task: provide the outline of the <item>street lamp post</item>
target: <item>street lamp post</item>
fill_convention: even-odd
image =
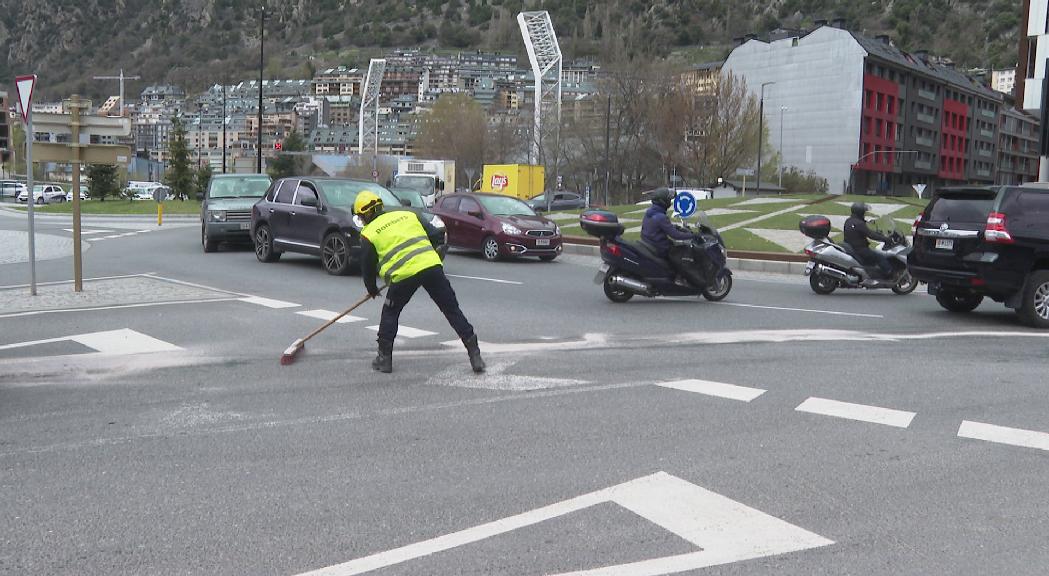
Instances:
[[[772,81],[761,83],[760,92],[759,115],[759,135],[757,165],[757,172],[756,176],[757,180],[757,185],[754,192],[760,196],[761,172],[762,155],[763,133],[763,119],[764,97],[765,87],[776,83]]]
[[[779,151],[780,155],[779,168],[779,180],[778,185],[782,188],[783,165],[784,161],[783,156],[783,122],[784,112],[789,108],[786,106],[780,106],[780,128],[779,133],[780,139]]]
[[[866,158],[879,154],[917,154],[921,151],[913,150],[881,150],[879,151],[873,151],[863,155],[853,164],[850,166],[849,185],[849,192],[855,193],[854,188],[854,175],[855,167],[861,163]]]
[[[204,107],[203,102],[198,102],[198,129],[197,148],[197,152],[198,170],[202,169],[201,168],[201,158],[202,136],[202,112]]]
[[[224,175],[227,171],[227,105],[226,82],[224,79],[222,89],[223,106],[222,109],[223,116],[222,121],[222,127],[223,131],[222,136],[222,170]]]
[[[257,132],[257,173],[262,173],[262,128],[263,106],[263,85],[264,63],[264,22],[266,17],[265,6],[261,6],[259,21],[260,41],[259,82],[258,93]]]

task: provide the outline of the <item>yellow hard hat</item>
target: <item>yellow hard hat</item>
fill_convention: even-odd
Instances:
[[[370,191],[366,190],[359,193],[356,198],[353,205],[353,213],[362,217],[369,214],[383,210],[383,201],[378,195]]]

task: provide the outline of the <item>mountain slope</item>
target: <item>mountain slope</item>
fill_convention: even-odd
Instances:
[[[522,9],[549,9],[567,56],[603,55],[614,45],[632,56],[676,54],[690,60],[723,56],[735,37],[779,27],[811,27],[816,19],[846,18],[850,28],[870,34],[890,33],[905,50],[925,49],[951,58],[964,68],[1014,66],[1021,7],[1013,0],[606,0],[263,0],[271,16],[266,25],[267,76],[308,77],[313,69],[336,64],[360,64],[384,48],[420,46],[441,49],[487,49],[524,52],[514,16]],[[192,91],[227,78],[234,81],[258,75],[258,0],[0,0],[0,79],[31,71],[41,76],[40,99],[55,99],[76,92],[97,98],[116,93],[116,85],[90,79],[95,74],[113,75],[119,68],[144,78],[128,86],[129,95],[152,83],[174,82]]]

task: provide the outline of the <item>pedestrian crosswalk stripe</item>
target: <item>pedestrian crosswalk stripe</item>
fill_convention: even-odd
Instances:
[[[241,301],[252,304],[263,306],[269,308],[278,309],[298,307],[301,306],[299,304],[256,296],[249,296],[251,297],[242,298]]]
[[[398,329],[397,336],[411,339],[436,335],[437,333],[401,325]],[[376,325],[374,326],[369,326],[366,328],[377,332],[380,326]]]
[[[752,388],[716,382],[701,380],[681,380],[670,382],[659,382],[655,384],[661,387],[740,401],[749,402],[765,393],[765,389]]]
[[[332,320],[340,313],[322,309],[315,309],[296,312],[295,314],[327,321]],[[346,315],[335,322],[341,324],[360,322],[367,320],[366,318],[350,315]]]
[[[98,332],[10,344],[0,346],[0,350],[23,348],[66,341],[72,341],[92,349],[101,354],[110,355],[129,355],[147,353],[179,351],[183,349],[172,344],[126,328],[117,330]]]
[[[867,422],[902,428],[908,428],[916,413],[880,407],[836,401],[822,398],[810,397],[797,407],[796,411]]]
[[[968,421],[963,421],[956,436],[963,438],[975,439],[1021,447],[1032,448],[1049,451],[1049,434],[1041,432],[1005,427],[983,423]]]

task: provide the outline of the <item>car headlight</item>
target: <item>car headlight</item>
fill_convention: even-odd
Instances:
[[[218,210],[212,211],[209,210],[210,217],[212,221],[221,222],[226,222],[226,211],[222,210]]]
[[[502,229],[505,234],[512,235],[521,235],[522,231],[517,227],[511,224],[503,222],[502,225]]]
[[[436,228],[442,230],[446,228],[444,221],[437,215],[433,215],[430,220],[430,224]]]

